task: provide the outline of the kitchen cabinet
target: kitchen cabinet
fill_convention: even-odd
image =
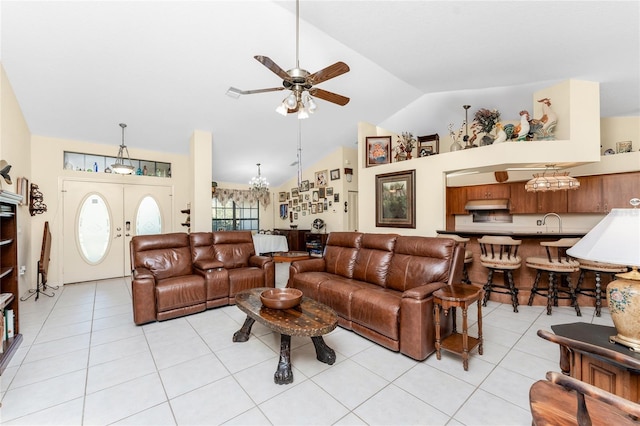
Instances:
[[[465,205],[467,200],[467,193],[466,191],[467,187],[447,187],[446,196],[446,201],[447,215],[464,214],[469,214],[465,209]]]
[[[488,199],[508,199],[510,196],[510,186],[502,184],[491,184],[487,185],[480,185],[470,186],[466,187],[467,191],[466,192],[467,200]]]
[[[537,207],[538,204],[537,199],[537,193],[526,191],[525,187],[526,181],[522,181],[520,182],[515,182],[509,183],[510,189],[510,203],[509,205],[511,214],[525,214],[536,213],[538,212]]]
[[[604,175],[586,176],[579,177],[580,187],[576,190],[568,191],[568,213],[607,213],[613,208],[630,208],[629,200],[634,197],[638,197],[640,193],[640,172],[634,172],[630,173],[624,173]]]
[[[607,213],[613,208],[631,208],[629,200],[635,197],[640,198],[640,172],[622,173],[618,174],[602,175],[603,212]]]
[[[536,192],[537,202],[537,213],[547,213],[551,212],[560,213],[567,213],[568,209],[568,197],[567,190],[560,190],[556,191]]]

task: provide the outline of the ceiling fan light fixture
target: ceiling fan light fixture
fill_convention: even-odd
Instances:
[[[317,109],[317,105],[314,100],[310,95],[307,95],[306,98],[306,102],[307,108],[309,113],[313,114]]]
[[[293,91],[284,101],[286,105],[289,109],[295,109],[298,104],[298,101],[295,93]]]
[[[274,110],[278,113],[284,116],[286,116],[288,113],[288,109],[285,100]]]
[[[304,104],[301,104],[302,106],[299,108],[297,117],[299,118],[297,119],[306,119],[309,117],[309,113],[308,109],[304,106]]]

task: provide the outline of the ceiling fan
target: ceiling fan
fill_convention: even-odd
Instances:
[[[267,56],[256,55],[254,58],[282,79],[282,86],[270,88],[250,90],[241,90],[231,86],[226,94],[237,99],[241,95],[261,93],[285,90],[292,91],[275,110],[285,116],[291,113],[298,113],[298,119],[307,118],[309,114],[315,112],[316,106],[312,96],[343,106],[347,104],[350,98],[315,87],[318,84],[341,75],[349,71],[349,66],[343,62],[337,62],[312,74],[299,66],[299,0],[296,0],[296,67],[285,71]]]

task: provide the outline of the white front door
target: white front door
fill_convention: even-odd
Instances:
[[[70,283],[119,277],[130,274],[129,242],[134,234],[150,234],[166,232],[171,228],[171,186],[129,185],[95,182],[64,180],[63,185],[63,283]]]

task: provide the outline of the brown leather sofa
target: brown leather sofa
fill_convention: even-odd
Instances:
[[[242,290],[259,287],[275,287],[275,269],[271,257],[256,256],[251,233],[247,231],[217,231],[219,232],[177,233],[155,235],[133,236],[130,245],[130,251],[132,271],[132,291],[134,322],[138,325],[154,321],[161,321],[202,311],[206,309],[235,303],[235,294]]]
[[[291,264],[288,286],[302,290],[305,296],[312,298],[333,308],[339,314],[339,325],[355,332],[391,350],[400,352],[414,359],[423,360],[435,351],[435,330],[433,314],[433,292],[441,287],[461,281],[464,255],[464,249],[451,239],[390,234],[366,234],[355,232],[333,232],[328,237],[323,258],[296,261]],[[442,337],[451,334],[451,314],[441,324]]]

